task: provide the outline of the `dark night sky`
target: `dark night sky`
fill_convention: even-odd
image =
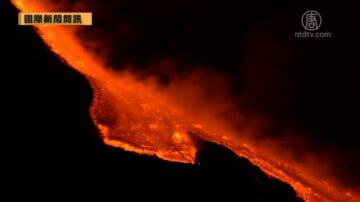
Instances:
[[[89,1],[95,17],[95,25],[79,35],[90,42],[106,37],[96,48],[109,59],[107,63],[115,68],[129,64],[137,66],[135,70],[159,76],[166,86],[173,75],[193,70],[198,65],[226,74],[231,82],[233,99],[250,111],[263,114],[274,120],[268,136],[274,137],[281,136],[288,127],[298,129],[309,140],[308,147],[312,152],[331,151],[336,163],[334,173],[346,183],[359,186],[359,155],[360,75],[358,51],[360,46],[359,3],[334,1],[272,1],[233,2],[229,1],[140,1],[125,1],[96,3]],[[62,63],[47,49],[31,27],[17,27],[17,11],[7,1],[2,1],[0,16],[4,25],[1,30],[3,37],[1,60],[3,89],[2,96],[5,124],[3,132],[5,164],[10,166],[6,173],[4,191],[14,197],[24,199],[35,198],[39,201],[236,201],[296,201],[291,188],[275,180],[271,180],[245,160],[238,158],[226,149],[206,143],[198,158],[202,166],[194,166],[171,163],[156,159],[126,152],[103,145],[88,114],[92,93],[86,79]],[[300,23],[301,14],[308,9],[316,9],[321,13],[323,20],[321,31],[332,32],[332,39],[294,39],[294,32],[303,30]],[[148,68],[149,64],[159,62],[164,58],[172,58],[175,62],[170,75],[167,69]],[[115,19],[116,26],[106,23],[109,18]],[[80,3],[78,9],[84,8]]]

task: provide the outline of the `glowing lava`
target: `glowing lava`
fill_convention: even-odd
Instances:
[[[248,146],[232,136],[213,132],[206,129],[206,125],[199,125],[191,120],[186,113],[178,109],[170,103],[165,102],[160,96],[155,95],[151,88],[137,81],[128,73],[122,73],[114,72],[103,66],[94,55],[84,48],[74,34],[73,29],[60,26],[39,26],[35,29],[51,50],[72,67],[88,79],[94,91],[94,99],[90,111],[91,117],[98,128],[106,144],[142,154],[155,155],[163,159],[176,162],[191,163],[195,161],[196,148],[189,134],[194,134],[203,139],[220,144],[230,149],[242,157],[246,158],[259,167],[270,176],[277,178],[291,185],[300,197],[307,201],[356,201],[357,199],[347,192],[343,192],[335,186],[319,181],[302,168],[294,165],[291,161],[286,161],[271,155],[271,151],[265,155],[257,152],[256,148]],[[47,7],[37,1],[13,0],[13,4],[20,10],[24,12],[48,12]]]

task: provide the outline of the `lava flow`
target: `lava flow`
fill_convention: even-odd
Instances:
[[[213,131],[200,121],[195,122],[190,118],[190,114],[183,111],[154,93],[152,88],[139,82],[128,73],[121,73],[112,71],[102,65],[96,57],[83,47],[75,35],[71,28],[59,26],[36,26],[36,31],[51,50],[70,66],[86,77],[94,90],[94,97],[90,112],[92,119],[99,130],[105,143],[117,147],[130,151],[142,154],[155,155],[163,159],[176,162],[194,163],[197,148],[189,134],[195,135],[200,138],[220,144],[232,150],[241,157],[246,158],[259,167],[267,174],[291,185],[299,196],[306,201],[356,201],[357,199],[349,193],[343,191],[335,185],[320,181],[310,174],[309,170],[295,165],[290,161],[273,156],[269,150],[266,155],[258,151],[254,146],[250,146],[228,134]],[[48,12],[47,7],[37,1],[13,0],[12,2],[21,12]],[[212,128],[217,128],[213,124]]]

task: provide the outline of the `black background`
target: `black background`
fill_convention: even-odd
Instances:
[[[184,1],[180,3],[136,1],[126,4],[121,0],[111,10],[106,4],[110,3],[106,1],[94,9],[95,15],[108,11],[104,18],[95,22],[101,31],[97,33],[90,28],[90,41],[107,33],[112,33],[104,45],[110,47],[109,64],[115,67],[131,63],[151,74],[161,75],[164,84],[170,79],[166,71],[157,69],[145,69],[147,64],[168,56],[178,58],[175,70],[179,72],[191,69],[193,64],[203,64],[208,67],[228,74],[234,89],[234,99],[247,98],[241,102],[255,111],[265,114],[275,120],[274,137],[283,127],[291,126],[306,131],[313,151],[329,148],[335,153],[337,165],[334,172],[347,185],[357,186],[359,182],[359,149],[360,75],[358,54],[359,48],[359,3],[350,2],[346,4],[339,1],[288,3],[280,1],[268,2],[255,1],[249,2]],[[235,201],[286,201],[295,200],[291,188],[277,181],[269,179],[245,160],[239,159],[226,149],[207,143],[197,159],[202,163],[194,166],[166,162],[158,159],[125,152],[104,145],[101,140],[88,114],[92,93],[86,79],[62,63],[47,49],[31,27],[17,27],[17,11],[9,2],[1,1],[2,34],[2,93],[4,126],[2,134],[4,146],[6,172],[4,192],[9,194],[10,200],[35,198],[39,201]],[[317,9],[321,14],[324,22],[320,30],[332,32],[332,37],[328,39],[294,39],[294,32],[303,30],[300,24],[301,13],[309,9]],[[117,31],[110,25],[101,23],[107,19],[122,16],[114,19],[126,19],[118,24],[129,27],[130,32]],[[258,84],[254,82],[264,78],[265,82]],[[266,87],[268,93],[258,90]],[[238,97],[240,91],[246,93]]]

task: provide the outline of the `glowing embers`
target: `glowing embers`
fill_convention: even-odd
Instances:
[[[91,114],[94,121],[102,133],[105,143],[114,146],[124,148],[125,150],[137,152],[143,154],[155,155],[166,160],[188,163],[193,163],[195,158],[196,149],[190,137],[186,132],[185,124],[173,113],[154,104],[151,98],[143,96],[134,96],[125,90],[120,86],[116,86],[117,91],[110,91],[104,85],[100,88],[95,88],[95,98],[91,108]]]

